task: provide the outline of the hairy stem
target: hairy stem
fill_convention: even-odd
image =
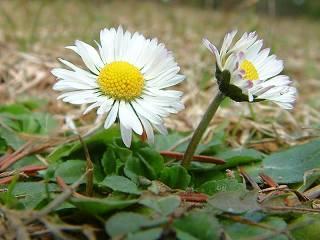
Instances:
[[[217,110],[219,106],[225,97],[225,95],[221,92],[219,90],[217,94],[210,104],[207,110],[198,126],[194,132],[190,142],[184,155],[184,157],[182,161],[182,165],[186,168],[188,168],[195,152],[198,145],[204,133],[213,117]]]

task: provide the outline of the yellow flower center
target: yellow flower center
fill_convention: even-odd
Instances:
[[[123,61],[116,61],[109,64],[102,68],[98,77],[97,81],[101,91],[106,95],[118,100],[126,100],[126,101],[134,99],[141,96],[143,90],[144,84],[144,79],[141,73],[138,68],[127,62]]]
[[[253,64],[249,61],[247,60],[245,60],[241,63],[240,68],[241,69],[245,72],[244,79],[249,80],[258,80],[259,78],[259,76],[257,70]]]

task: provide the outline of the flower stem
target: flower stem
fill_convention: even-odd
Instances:
[[[182,165],[186,168],[188,168],[195,152],[198,145],[204,133],[213,117],[217,110],[219,106],[225,97],[225,95],[221,92],[219,90],[217,94],[210,104],[207,110],[198,126],[194,132],[190,142],[184,155],[184,157],[182,161]]]

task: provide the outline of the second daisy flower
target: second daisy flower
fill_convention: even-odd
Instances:
[[[269,100],[279,105],[285,109],[292,109],[296,99],[297,92],[295,87],[290,86],[291,81],[287,75],[279,75],[283,70],[283,61],[278,59],[275,55],[270,55],[270,48],[262,49],[263,41],[258,39],[256,32],[244,33],[240,39],[234,43],[232,43],[237,32],[236,30],[226,34],[220,51],[211,43],[206,39],[203,40],[204,45],[215,55],[217,67],[216,74],[220,90],[226,95],[236,101],[247,101],[251,102],[256,101]],[[227,70],[230,74],[228,83],[223,83],[221,73]]]

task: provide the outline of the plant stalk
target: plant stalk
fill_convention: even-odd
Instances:
[[[94,166],[90,156],[88,148],[86,144],[83,140],[79,133],[78,135],[79,139],[84,149],[86,160],[86,169],[87,175],[86,173],[87,178],[86,191],[86,195],[89,197],[91,197],[93,193],[93,170]]]
[[[194,132],[190,142],[184,155],[184,157],[182,161],[182,165],[183,167],[188,168],[195,152],[198,145],[204,133],[213,117],[217,110],[219,106],[225,97],[223,93],[218,90],[217,94],[210,104],[207,110],[198,126]]]

